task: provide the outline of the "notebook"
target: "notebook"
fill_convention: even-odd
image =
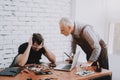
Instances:
[[[22,68],[18,67],[12,67],[8,68],[3,69],[5,70],[0,71],[0,76],[15,76],[19,73],[21,72]]]
[[[72,64],[60,64],[58,65],[53,69],[57,70],[68,71],[70,71],[76,66],[80,52],[81,51],[78,52],[74,55]]]

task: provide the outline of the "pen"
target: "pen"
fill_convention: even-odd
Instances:
[[[69,55],[65,52],[63,53],[66,54],[71,60],[71,56]]]

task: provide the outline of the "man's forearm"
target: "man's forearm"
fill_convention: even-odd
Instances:
[[[98,58],[100,54],[101,48],[97,48],[99,49],[95,49],[92,51],[91,58],[90,56],[89,61],[95,62]]]
[[[31,45],[28,45],[28,46],[24,53],[19,55],[18,60],[18,65],[23,66],[25,65],[28,59],[29,54],[31,47]]]
[[[54,54],[45,47],[44,47],[46,52],[45,55],[49,60],[50,62],[55,63],[56,62],[56,58]]]

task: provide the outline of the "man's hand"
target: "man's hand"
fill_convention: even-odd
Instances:
[[[73,56],[72,56],[68,58],[64,61],[68,61],[71,65],[73,61]]]
[[[91,66],[93,62],[89,61],[86,63],[81,64],[81,67],[87,67]]]

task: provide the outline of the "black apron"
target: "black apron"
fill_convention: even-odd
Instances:
[[[108,57],[107,48],[105,42],[102,40],[100,40],[99,43],[101,47],[100,55],[99,56],[97,61],[92,64],[94,66],[98,65],[97,64],[98,61],[100,66],[101,67],[107,69],[109,69]],[[76,44],[78,44],[86,54],[86,57],[87,61],[88,61],[91,55],[93,50],[89,44],[88,41],[86,41],[82,35],[83,31],[84,30],[86,26],[85,25],[81,31],[80,36],[79,34],[80,38],[78,39],[73,36],[74,39]],[[78,42],[78,40],[79,40],[79,41]]]

